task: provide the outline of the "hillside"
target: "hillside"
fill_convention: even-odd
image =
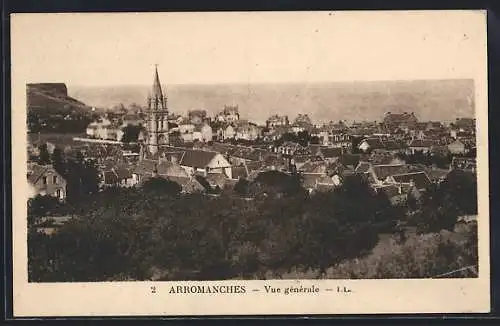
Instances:
[[[424,120],[434,120],[451,121],[458,117],[475,115],[469,98],[474,92],[473,80],[419,80],[414,81],[349,82],[321,83],[251,84],[172,85],[165,85],[170,111],[183,113],[192,108],[205,108],[211,115],[217,112],[226,104],[238,104],[242,117],[261,123],[272,113],[287,114],[292,119],[299,113],[307,113],[316,121],[345,120],[371,120],[380,119],[385,112],[414,111],[418,118]],[[144,106],[150,86],[144,85],[132,86],[83,87],[71,86],[71,95],[80,99],[93,106],[109,108],[122,103],[126,106],[135,103]]]
[[[78,100],[68,95],[67,86],[63,83],[36,83],[32,84],[27,84],[27,109],[31,112],[44,110],[44,113],[57,114],[68,114],[72,112],[86,111],[90,110],[90,107]]]

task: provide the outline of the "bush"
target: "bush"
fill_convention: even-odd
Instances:
[[[78,218],[61,227],[52,237],[37,233],[30,228],[29,244],[30,280],[45,281],[104,281],[112,279],[211,280],[222,279],[284,277],[306,271],[319,277],[416,277],[446,271],[478,259],[473,247],[475,235],[467,236],[468,245],[448,241],[450,232],[430,235],[415,235],[402,244],[393,241],[386,251],[375,253],[379,234],[389,229],[401,212],[391,206],[387,198],[374,192],[362,179],[351,178],[342,186],[329,192],[310,195],[301,191],[293,177],[274,172],[258,180],[275,193],[280,188],[284,195],[280,197],[270,196],[249,201],[223,193],[217,198],[200,194],[180,195],[180,185],[161,178],[152,178],[139,189],[112,188],[83,198],[74,210]],[[426,223],[439,232],[438,222],[443,216],[428,217]],[[440,201],[432,199],[429,204],[445,207]]]
[[[328,268],[323,275],[319,269],[294,269],[290,272],[283,274],[283,278],[290,279],[296,278],[315,279],[319,278],[340,279],[377,279],[384,278],[389,279],[410,278],[457,277],[477,277],[471,270],[466,270],[448,274],[450,272],[456,271],[468,266],[477,266],[478,262],[477,247],[477,226],[472,223],[453,233],[446,231],[421,235],[414,235],[410,237],[402,244],[394,238],[389,239],[387,243],[377,246],[369,256],[354,259],[346,260]]]

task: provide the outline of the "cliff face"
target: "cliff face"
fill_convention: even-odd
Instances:
[[[28,110],[65,111],[86,110],[90,108],[83,103],[69,96],[67,88],[64,83],[34,83],[32,84],[27,84],[27,106]]]
[[[67,88],[65,84],[63,83],[37,83],[35,84],[27,84],[27,89],[28,93],[31,92],[38,92],[50,94],[55,96],[64,97],[68,96]]]

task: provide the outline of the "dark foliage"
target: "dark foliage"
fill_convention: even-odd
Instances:
[[[143,127],[139,126],[131,125],[129,124],[123,128],[123,135],[121,141],[121,142],[126,143],[134,143],[138,141],[139,135]]]
[[[410,223],[416,226],[421,233],[434,232],[438,232],[443,229],[452,230],[456,224],[458,216],[463,215],[477,215],[477,187],[476,180],[473,173],[455,170],[448,174],[447,178],[440,184],[429,187],[422,198],[422,204],[420,208],[410,213]]]
[[[269,275],[284,275],[294,270],[316,270],[320,276],[327,274],[329,268],[353,258],[368,257],[379,240],[378,235],[393,229],[395,222],[404,216],[402,209],[391,206],[386,194],[374,192],[363,178],[347,178],[342,186],[331,191],[308,195],[300,186],[300,176],[270,171],[260,174],[251,184],[241,179],[235,187],[235,192],[244,195],[246,190],[256,194],[253,200],[229,195],[223,191],[219,196],[206,196],[201,194],[179,195],[180,186],[166,179],[152,178],[139,189],[112,188],[83,197],[70,208],[76,217],[52,235],[44,235],[36,232],[35,223],[30,223],[29,240],[29,281],[47,281],[166,280],[214,280],[238,278],[265,278]],[[463,199],[471,190],[469,176],[452,174],[442,187],[428,190],[420,206],[411,217],[421,232],[431,232],[454,228],[458,212],[451,196]],[[41,216],[52,210],[58,210],[56,203],[43,197],[30,202],[30,216]],[[441,246],[437,252],[446,261],[447,249]],[[475,248],[470,248],[470,253],[459,253],[468,257],[473,257]],[[392,275],[386,267],[383,275]],[[469,246],[475,241],[471,237]]]
[[[364,183],[353,181],[344,188],[310,197],[306,193],[297,191],[295,176],[268,173],[258,179],[271,188],[281,189],[285,195],[279,198],[267,197],[250,201],[222,194],[220,198],[200,195],[172,196],[178,193],[178,186],[167,180],[156,178],[150,179],[140,190],[112,188],[86,198],[84,204],[74,208],[77,218],[62,227],[54,235],[48,236],[30,232],[30,280],[58,281],[94,281],[116,279],[223,279],[239,277],[263,277],[270,270],[284,272],[297,266],[307,266],[323,269],[343,259],[359,256],[367,252],[376,244],[378,232],[390,216],[390,207],[384,199],[372,192]],[[364,200],[365,204],[359,206],[359,200]]]
[[[182,192],[182,187],[178,183],[159,177],[149,178],[141,187],[145,193],[154,194],[164,194],[172,196],[177,196]]]

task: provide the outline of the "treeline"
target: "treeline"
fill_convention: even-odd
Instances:
[[[285,275],[294,270],[316,270],[324,276],[328,269],[343,262],[369,255],[378,242],[380,233],[397,233],[398,221],[407,219],[407,212],[425,212],[426,205],[439,204],[433,199],[417,201],[412,209],[392,206],[384,193],[375,193],[362,178],[347,178],[343,186],[328,192],[310,195],[301,188],[297,178],[276,172],[267,172],[243,188],[254,195],[253,200],[223,192],[218,198],[200,194],[182,195],[176,183],[161,179],[153,179],[137,189],[109,189],[86,197],[66,208],[66,213],[76,217],[50,236],[37,232],[37,220],[52,209],[45,203],[44,209],[40,208],[41,197],[29,201],[30,227],[28,239],[29,257],[29,280],[33,282],[131,280],[214,280],[240,278],[265,278],[269,275]],[[428,218],[421,213],[422,233],[442,227],[433,215]],[[457,215],[453,215],[446,227],[453,228]],[[438,212],[445,212],[448,206],[442,202]],[[435,189],[435,192],[449,192],[451,188]],[[451,194],[447,197],[432,196],[432,198],[450,199]],[[454,190],[459,192],[466,188],[461,186]],[[446,216],[459,213],[455,210]],[[412,275],[396,275],[402,277]]]

